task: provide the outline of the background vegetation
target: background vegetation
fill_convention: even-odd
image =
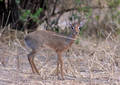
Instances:
[[[0,85],[120,85],[120,0],[0,0]],[[80,32],[80,36],[72,46],[67,52],[63,53],[64,67],[65,79],[64,81],[58,80],[55,75],[56,71],[56,62],[57,58],[55,53],[51,49],[47,48],[45,49],[41,49],[36,55],[35,59],[35,63],[38,68],[40,72],[40,75],[33,74],[28,61],[27,54],[32,50],[28,50],[24,43],[24,36],[29,32],[41,29],[51,30],[59,33],[63,33],[68,34],[70,30],[69,29],[69,24],[76,22],[83,22],[86,21]]]
[[[0,25],[1,29],[2,29],[7,26],[10,25],[10,29],[25,30],[27,29],[32,31],[36,30],[37,26],[42,24],[44,23],[43,27],[41,28],[57,31],[61,30],[58,28],[65,28],[67,25],[63,23],[67,23],[72,22],[77,20],[80,22],[84,19],[88,20],[87,21],[85,24],[81,33],[85,35],[86,37],[89,36],[93,36],[105,38],[106,37],[110,34],[114,36],[119,34],[120,32],[120,0],[91,0],[93,1],[85,0],[62,0],[37,0],[33,1],[29,0],[0,0]],[[60,18],[65,18],[65,19],[60,20],[62,19]],[[67,17],[67,20],[66,18],[64,17]]]

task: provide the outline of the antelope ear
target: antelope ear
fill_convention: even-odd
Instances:
[[[79,28],[83,27],[84,23],[85,22],[80,22],[80,24]]]
[[[74,29],[74,27],[70,22],[69,26],[70,24],[70,28]]]
[[[88,20],[84,20],[80,22],[80,27],[79,25],[80,28],[84,26],[84,25],[87,21]]]

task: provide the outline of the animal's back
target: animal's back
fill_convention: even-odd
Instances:
[[[38,49],[40,47],[47,46],[51,48],[52,48],[57,51],[57,50],[62,51],[62,50],[67,48],[69,43],[70,39],[68,39],[64,36],[59,34],[57,34],[54,32],[42,30],[38,30],[40,31],[36,31],[29,34],[25,37],[25,41],[28,47],[32,48],[33,49]]]

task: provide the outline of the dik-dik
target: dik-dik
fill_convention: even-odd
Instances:
[[[41,48],[45,47],[49,47],[53,49],[53,52],[54,50],[57,54],[57,76],[59,76],[59,67],[60,69],[61,78],[64,79],[63,66],[62,53],[70,47],[71,47],[71,46],[74,42],[76,38],[77,34],[79,34],[79,29],[80,31],[81,25],[79,24],[75,24],[71,25],[71,32],[72,30],[71,34],[68,35],[70,36],[65,36],[58,34],[57,33],[43,30],[36,31],[28,34],[27,36],[26,34],[25,41],[26,45],[33,50],[28,54],[28,59],[32,69],[32,72],[35,73],[39,74],[39,72],[35,65],[34,61],[34,57],[37,51]]]

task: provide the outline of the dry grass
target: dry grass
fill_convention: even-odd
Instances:
[[[120,41],[119,42],[120,37],[113,38],[109,35],[106,39],[107,40],[89,39],[91,38],[86,39],[80,38],[80,42],[78,45],[74,44],[70,50],[69,51],[69,52],[63,54],[65,79],[64,81],[60,80],[57,80],[56,71],[56,58],[57,60],[56,54],[50,49],[46,49],[48,48],[42,49],[37,53],[35,58],[35,62],[40,72],[40,75],[33,74],[26,56],[30,50],[22,45],[18,38],[15,38],[15,39],[11,41],[10,46],[8,43],[6,44],[2,42],[0,44],[0,60],[1,58],[0,73],[1,77],[0,78],[0,85],[8,85],[6,84],[13,85],[120,85],[120,43],[119,45]],[[2,64],[4,65],[6,66],[2,66]]]

